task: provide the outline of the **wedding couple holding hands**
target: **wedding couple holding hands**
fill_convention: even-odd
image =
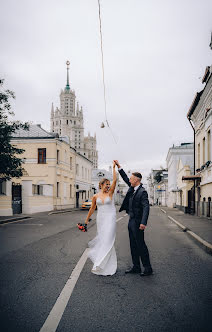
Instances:
[[[116,165],[121,176],[129,187],[129,188],[119,211],[125,210],[129,216],[129,220],[128,227],[131,253],[133,265],[130,269],[126,270],[125,273],[137,273],[143,276],[150,276],[153,272],[150,261],[148,249],[144,240],[144,231],[146,227],[149,214],[149,204],[147,192],[143,187],[141,182],[142,176],[139,172],[133,172],[129,179],[117,160],[113,160],[113,180],[111,185],[109,179],[103,178],[99,183],[99,192],[93,196],[92,205],[88,213],[85,223],[85,228],[86,228],[90,218],[97,206],[97,217],[96,221],[97,225],[97,233],[95,238],[89,242],[89,257],[93,263],[92,273],[106,276],[115,274],[117,267],[117,258],[114,244],[116,235],[116,210],[113,197],[116,185],[117,178],[116,175]],[[144,268],[143,273],[141,269],[140,258]]]

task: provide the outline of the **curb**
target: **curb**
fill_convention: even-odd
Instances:
[[[177,226],[183,230],[183,232],[186,232],[188,230],[187,227],[186,227],[180,223],[170,216],[168,216],[169,219],[173,221],[173,222],[177,224]]]
[[[0,221],[0,225],[3,224],[16,221],[19,221],[32,218],[33,217],[27,216],[25,217],[18,217],[14,218],[6,219]]]
[[[169,219],[175,223],[178,227],[182,229],[182,231],[186,233],[201,247],[209,254],[212,255],[212,244],[202,239],[202,238],[180,223],[172,217],[170,216],[168,216]],[[162,212],[166,213],[166,211],[164,212],[165,211],[161,209]]]
[[[189,230],[187,232],[190,237],[201,247],[203,247],[203,248],[208,254],[212,255],[212,246],[211,244],[204,240],[196,234],[193,232]]]
[[[67,210],[61,210],[49,212],[48,215],[57,214],[71,213],[72,212],[80,210],[76,208],[75,209]]]

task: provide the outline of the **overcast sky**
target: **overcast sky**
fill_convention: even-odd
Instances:
[[[113,158],[118,158],[127,170],[138,170],[147,175],[151,169],[166,165],[165,159],[170,145],[192,141],[193,134],[186,115],[196,92],[203,88],[201,81],[206,66],[211,64],[212,52],[209,46],[212,27],[212,0],[101,0],[103,38],[104,48],[105,73],[108,119],[117,141],[116,145],[108,128],[100,129],[101,122],[105,120],[102,80],[98,9],[98,0],[0,0],[1,9],[0,32],[0,71],[5,81],[5,85],[16,93],[14,108],[17,119],[39,123],[46,129],[50,130],[50,115],[51,103],[59,107],[59,94],[66,82],[66,60],[70,60],[70,84],[84,110],[85,133],[97,134],[100,167],[110,164]]]

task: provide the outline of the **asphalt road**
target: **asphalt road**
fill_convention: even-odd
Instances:
[[[117,223],[117,230],[116,247],[118,259],[118,269],[117,274],[111,277],[95,276],[90,271],[92,266],[91,261],[87,260],[68,303],[56,332],[85,331],[142,331],[146,332],[159,331],[210,331],[212,324],[212,287],[211,283],[212,275],[212,257],[206,253],[200,248],[156,207],[152,207],[148,225],[145,234],[154,272],[153,276],[142,278],[138,275],[125,275],[124,271],[131,263],[127,226],[128,218],[125,217]],[[0,226],[0,288],[1,304],[0,328],[2,332],[8,331],[35,332],[40,330],[77,263],[87,246],[87,242],[95,236],[96,228],[94,219],[90,224],[88,233],[81,233],[76,226],[76,222],[83,222],[87,211],[79,211],[70,213],[53,215],[39,214],[30,219],[20,222]],[[117,219],[125,214],[117,214]]]

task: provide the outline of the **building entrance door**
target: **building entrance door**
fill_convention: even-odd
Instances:
[[[22,186],[19,184],[12,184],[12,206],[13,214],[21,214],[22,212]]]
[[[188,213],[190,214],[194,214],[194,203],[195,205],[194,198],[194,187],[192,187],[191,190],[188,191]]]
[[[79,192],[76,192],[76,208],[79,208]]]

